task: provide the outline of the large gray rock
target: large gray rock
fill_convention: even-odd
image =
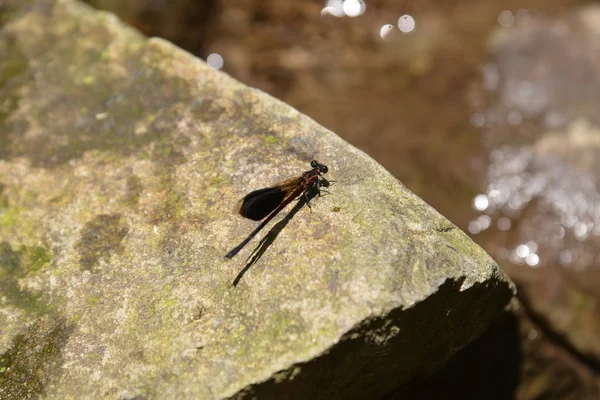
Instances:
[[[485,329],[512,296],[512,286],[493,261],[453,225],[409,191],[369,157],[283,103],[235,81],[161,39],[147,39],[119,23],[112,15],[95,11],[72,0],[7,1],[0,15],[0,264],[0,398],[192,398],[215,399],[252,393],[261,398],[376,398],[436,369]],[[329,195],[314,199],[312,211],[298,203],[231,261],[222,257],[255,226],[232,213],[236,200],[249,191],[304,171],[313,157],[330,166],[328,177],[337,180]],[[256,257],[245,263],[254,248]]]

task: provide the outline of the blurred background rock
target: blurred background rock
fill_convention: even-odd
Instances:
[[[87,0],[95,7],[113,12],[149,36],[162,36],[205,60],[213,53],[211,62],[244,83],[257,87],[288,103],[373,156],[407,186],[468,233],[495,258],[519,286],[519,302],[484,335],[436,374],[389,398],[446,398],[454,394],[463,398],[538,399],[597,399],[600,395],[600,112],[600,9],[590,1],[560,0],[370,0],[357,18],[347,16],[342,1],[218,0]]]

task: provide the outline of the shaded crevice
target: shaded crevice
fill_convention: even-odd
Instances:
[[[267,381],[250,386],[231,397],[235,399],[247,396],[263,399],[347,399],[384,398],[413,380],[429,375],[439,368],[453,355],[481,334],[512,297],[510,287],[504,282],[493,281],[486,284],[477,284],[461,292],[464,279],[448,280],[433,294],[421,302],[408,309],[395,309],[385,316],[370,318],[354,329],[345,334],[330,350],[307,362],[295,364],[286,370],[272,375]],[[505,288],[490,288],[490,284]]]
[[[456,228],[452,225],[445,225],[436,228],[436,231],[442,233],[449,232],[455,229]]]
[[[507,311],[497,318],[483,334],[451,358],[441,369],[431,376],[415,380],[404,387],[384,397],[387,400],[401,400],[405,399],[416,400],[447,399],[459,398],[465,400],[514,400],[520,380],[521,365],[523,358],[519,330],[520,323],[513,313]]]

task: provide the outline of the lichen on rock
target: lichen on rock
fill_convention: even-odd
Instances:
[[[510,299],[513,287],[490,257],[452,224],[407,189],[369,157],[292,108],[259,91],[247,87],[161,39],[147,39],[112,17],[71,0],[8,1],[10,10],[0,31],[0,70],[6,83],[0,90],[8,105],[0,115],[0,234],[2,269],[10,284],[1,286],[0,350],[32,376],[41,368],[45,379],[5,380],[13,393],[31,393],[42,398],[97,397],[197,398],[214,399],[253,393],[266,397],[381,396],[436,368],[482,332]],[[292,215],[287,210],[236,258],[230,262],[222,256],[255,226],[232,213],[238,199],[247,192],[302,173],[314,157],[329,166],[329,175],[337,181],[329,195],[314,199],[311,210],[297,205]],[[42,317],[62,322],[46,328],[51,358],[28,358],[34,344],[25,338]],[[261,253],[235,288],[232,283],[262,238]],[[30,293],[42,307],[33,310],[20,306]]]

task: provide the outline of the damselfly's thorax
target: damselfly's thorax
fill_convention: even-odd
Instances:
[[[304,172],[301,178],[302,179],[301,183],[305,189],[317,187],[322,186],[328,186],[328,182],[320,175],[327,173],[328,169],[326,165],[320,163],[315,160],[314,159],[311,163],[312,170]]]

